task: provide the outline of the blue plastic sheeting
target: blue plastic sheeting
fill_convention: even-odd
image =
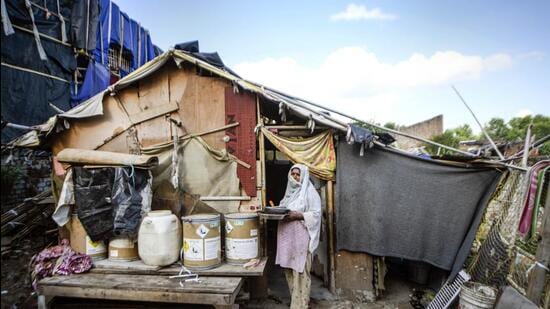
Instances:
[[[84,101],[107,88],[110,83],[110,72],[104,65],[99,62],[93,61],[91,59],[87,68],[83,84],[81,86],[78,93],[71,97],[71,106],[73,107]]]
[[[123,40],[122,44],[124,48],[132,52],[132,54],[137,54],[137,50],[135,51],[134,52],[133,33],[131,25],[131,20],[127,14],[123,12],[121,12],[121,17],[120,22],[124,25],[120,27],[123,31]]]
[[[111,21],[110,30],[111,28],[110,35],[110,43],[115,43],[119,45],[120,45],[121,38],[120,29],[120,12],[121,14],[119,7],[115,3],[111,1],[110,3],[111,7],[110,17],[108,17]]]
[[[95,61],[93,65],[94,69],[86,72],[84,83],[82,88],[77,95],[72,96],[71,104],[74,106],[109,86],[110,75],[107,69],[109,60],[109,47],[111,44],[122,45],[125,51],[131,53],[130,72],[119,69],[120,77],[123,77],[160,54],[160,50],[154,46],[147,30],[141,27],[139,23],[133,20],[125,13],[120,11],[119,6],[110,0],[99,0],[100,5],[99,26],[97,33],[97,45],[93,53]],[[100,76],[93,76],[89,74],[100,74]],[[102,88],[96,88],[100,85],[106,85]],[[107,70],[107,76],[102,75]],[[87,79],[91,79],[90,83]],[[102,83],[106,80],[106,84]]]
[[[93,52],[96,61],[100,62],[107,66],[108,62],[108,46],[109,48],[108,39],[109,25],[108,21],[109,11],[109,0],[100,0],[100,11],[99,22],[100,24],[97,33],[97,44],[96,48]]]

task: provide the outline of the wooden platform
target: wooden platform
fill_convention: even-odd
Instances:
[[[210,304],[220,308],[232,307],[243,282],[243,278],[237,277],[200,277],[200,282],[185,282],[181,287],[178,279],[170,279],[166,276],[150,275],[96,274],[89,273],[76,275],[45,278],[39,282],[38,287],[40,294],[45,296],[48,301],[55,297],[65,297],[99,299],[120,300],[127,300],[149,302],[185,303],[196,304]]]
[[[145,265],[141,260],[128,262],[116,261],[111,261],[106,259],[94,262],[94,268],[90,269],[90,273],[101,274],[116,274],[139,275],[177,275],[181,269],[181,264],[177,263],[163,268]],[[263,257],[257,266],[253,267],[247,269],[239,265],[231,265],[225,263],[213,269],[207,270],[191,270],[201,276],[217,276],[224,277],[228,276],[249,277],[260,277],[264,275],[267,262],[267,257]]]

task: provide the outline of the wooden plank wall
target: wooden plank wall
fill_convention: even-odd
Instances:
[[[153,75],[141,80],[136,84],[119,91],[115,97],[105,96],[103,103],[104,115],[75,121],[70,121],[71,127],[57,136],[52,145],[54,155],[65,148],[95,149],[127,153],[135,153],[139,147],[146,147],[172,140],[176,127],[170,122],[169,118],[179,121],[184,125],[177,130],[180,137],[188,133],[197,133],[225,126],[225,88],[231,84],[221,78],[197,76],[190,68],[181,69],[168,65],[161,69]],[[220,131],[203,137],[211,146],[220,149],[226,148],[223,140],[224,132]],[[164,116],[169,113],[169,117]]]
[[[375,301],[375,296],[373,284],[373,259],[370,255],[363,253],[357,253],[341,250],[336,253],[336,267],[335,280],[336,290],[339,296],[349,300],[360,302]]]

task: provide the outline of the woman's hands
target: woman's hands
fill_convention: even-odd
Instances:
[[[287,221],[303,220],[304,218],[302,213],[297,211],[293,211],[291,210],[283,219],[283,221]]]

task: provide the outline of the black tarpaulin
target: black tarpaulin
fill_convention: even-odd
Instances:
[[[338,145],[337,195],[338,206],[336,211],[337,231],[337,249],[364,252],[379,256],[388,256],[426,262],[440,268],[456,273],[461,267],[469,251],[484,209],[501,175],[500,171],[489,166],[470,167],[450,165],[407,155],[389,149],[376,146],[366,151],[364,157],[359,157],[359,144],[349,145],[341,140]]]

